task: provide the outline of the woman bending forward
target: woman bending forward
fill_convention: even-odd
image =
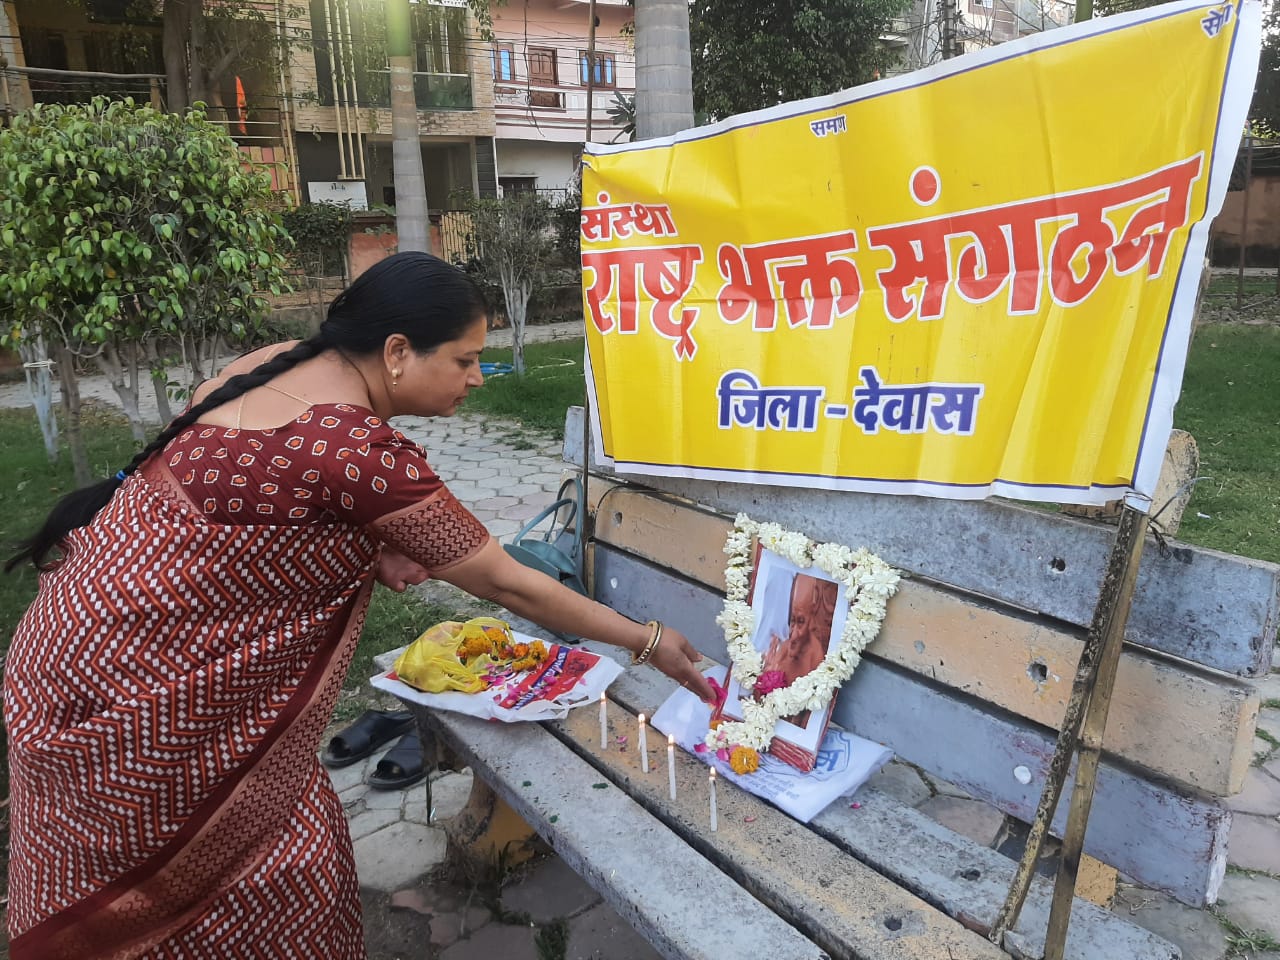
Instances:
[[[48,565],[9,650],[4,687],[12,786],[8,924],[13,958],[363,958],[357,878],[343,809],[315,755],[360,632],[375,577],[398,590],[436,576],[550,628],[640,651],[649,630],[513,561],[433,473],[423,451],[387,424],[394,415],[449,416],[482,380],[478,365],[488,321],[484,298],[463,273],[426,254],[403,253],[380,262],[336,299],[317,336],[248,354],[195,393],[192,405],[110,481],[68,495],[15,560]],[[710,699],[687,638],[668,627],[651,660],[660,670]]]

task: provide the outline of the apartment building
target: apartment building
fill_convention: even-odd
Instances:
[[[582,146],[586,139],[588,80],[592,88],[592,139],[606,142],[621,136],[621,130],[607,114],[619,97],[635,97],[635,61],[631,30],[633,10],[625,0],[597,0],[594,57],[588,51],[590,4],[584,0],[509,0],[508,4],[493,7],[495,42],[492,53],[498,179],[503,191],[536,190],[558,192],[575,182]]]

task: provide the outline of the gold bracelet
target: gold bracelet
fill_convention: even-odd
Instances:
[[[648,661],[660,642],[663,631],[663,626],[658,620],[652,620],[645,624],[651,631],[648,641],[642,651],[638,654],[633,654],[631,662],[632,665],[642,665]]]

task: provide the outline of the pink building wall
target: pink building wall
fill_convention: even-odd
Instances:
[[[587,49],[589,3],[578,0],[510,0],[506,5],[493,7],[497,51],[509,46],[510,78],[505,74],[505,63],[495,72],[497,137],[581,144],[585,137],[586,89],[581,77],[580,54]],[[612,125],[606,112],[617,91],[633,95],[635,83],[635,58],[631,38],[623,35],[622,28],[633,19],[634,10],[623,0],[597,0],[596,12],[600,22],[596,32],[596,53],[613,56],[613,86],[596,88],[593,121],[596,128],[608,130]],[[554,84],[531,80],[530,48],[554,51]]]

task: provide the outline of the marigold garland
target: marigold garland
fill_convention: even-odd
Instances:
[[[734,676],[744,690],[758,690],[763,679],[764,697],[742,702],[743,721],[726,721],[707,733],[705,743],[713,749],[731,745],[764,751],[769,745],[778,719],[805,711],[823,709],[860,662],[862,651],[878,634],[886,613],[888,600],[896,591],[902,575],[863,547],[855,551],[840,544],[815,544],[802,534],[771,523],[757,523],[745,514],[739,514],[723,550],[729,557],[726,568],[726,601],[716,622],[724,629]],[[803,570],[814,566],[845,586],[849,609],[841,639],[814,670],[786,686],[776,686],[777,677],[761,676],[762,656],[751,643],[755,617],[747,601],[753,557],[753,539]]]

